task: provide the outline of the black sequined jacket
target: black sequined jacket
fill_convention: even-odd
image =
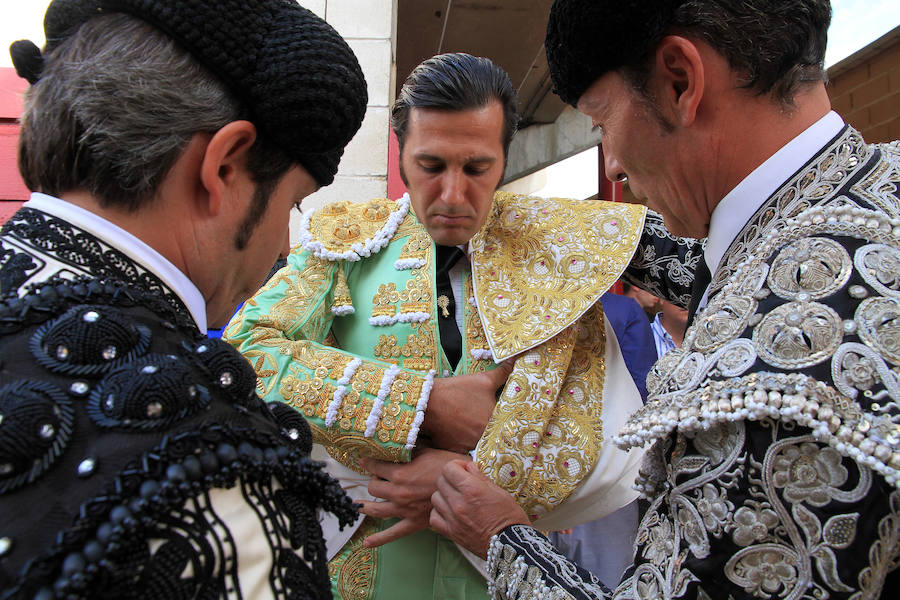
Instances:
[[[649,503],[636,536],[634,562],[614,592],[555,552],[545,538],[530,527],[511,526],[493,538],[487,562],[493,594],[497,598],[735,599],[766,598],[851,600],[896,598],[900,583],[900,199],[900,143],[869,145],[848,126],[766,200],[729,247],[711,281],[709,302],[686,332],[683,347],[664,355],[648,376],[649,401],[614,439],[621,448],[650,445],[637,485]],[[651,244],[646,265],[656,261]],[[664,268],[649,278],[667,276]]]
[[[117,249],[68,222],[38,210],[23,208],[0,231],[0,598],[217,598],[221,597],[330,598],[325,552],[316,511],[334,511],[345,524],[355,518],[355,509],[336,484],[307,456],[312,442],[304,419],[287,405],[265,404],[257,398],[255,371],[228,344],[202,336],[180,299],[154,274]]]

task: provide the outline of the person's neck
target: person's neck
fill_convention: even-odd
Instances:
[[[682,345],[687,324],[687,312],[683,310],[681,315],[674,314],[672,311],[668,311],[664,308],[660,315],[660,323],[672,338],[675,346],[680,348]]]
[[[706,155],[716,157],[708,166],[712,171],[710,179],[711,184],[707,192],[710,201],[709,211],[714,210],[716,205],[745,178],[784,146],[832,110],[824,83],[816,83],[796,93],[792,107],[776,102],[769,96],[754,96],[745,90],[733,90],[733,101],[725,103],[729,108],[720,112],[715,126],[720,133],[713,136],[715,140],[710,146],[712,151]]]
[[[134,211],[127,211],[118,207],[103,206],[98,199],[84,189],[63,193],[60,198],[65,201],[91,212],[135,236],[168,260],[180,270],[185,273],[184,263],[173,235],[177,220],[167,216],[156,206],[145,207]]]

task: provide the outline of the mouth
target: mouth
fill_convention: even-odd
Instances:
[[[433,222],[438,225],[449,226],[459,226],[469,222],[469,217],[462,215],[450,215],[438,214],[432,216]]]

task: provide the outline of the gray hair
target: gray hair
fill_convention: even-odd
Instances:
[[[80,189],[90,192],[105,207],[116,206],[132,212],[151,201],[160,185],[195,133],[216,131],[244,114],[241,104],[219,79],[206,70],[173,40],[144,21],[121,13],[95,17],[46,56],[41,78],[26,91],[19,150],[19,168],[29,188],[58,196],[68,191]],[[280,151],[259,136],[251,151],[248,168],[257,183],[270,190],[293,163]],[[268,201],[268,194],[253,200],[260,215]]]
[[[790,107],[798,90],[808,84],[827,80],[824,62],[828,28],[831,20],[830,0],[686,0],[676,8],[667,32],[702,39],[727,59],[732,70],[739,76],[740,86],[758,95],[770,95],[776,101]],[[622,67],[620,72],[633,88],[646,95],[646,85],[652,64],[652,52],[636,63]]]

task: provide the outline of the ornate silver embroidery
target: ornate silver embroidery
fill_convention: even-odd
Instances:
[[[775,231],[784,231],[788,221],[795,218],[803,211],[809,209],[814,200],[822,205],[828,204],[847,178],[847,172],[866,162],[873,152],[856,130],[848,128],[839,140],[803,172],[785,184],[774,196],[771,202],[766,203],[747,225],[728,249],[712,279],[710,296],[723,288],[738,265],[745,261],[768,235]]]
[[[862,341],[873,348],[894,364],[900,364],[900,300],[893,298],[874,297],[864,300],[856,311],[855,318],[858,325],[858,335]]]
[[[827,360],[839,346],[843,335],[843,322],[837,313],[827,305],[813,302],[809,303],[801,303],[792,302],[777,307],[765,315],[753,333],[753,340],[757,347],[760,358],[774,366],[787,369],[807,367]]]
[[[750,222],[726,254],[714,278],[709,305],[700,312],[681,349],[666,355],[648,375],[649,402],[633,415],[614,440],[623,449],[650,444],[636,487],[650,503],[636,538],[637,564],[613,596],[618,599],[773,597],[801,600],[846,597],[858,600],[883,596],[885,579],[900,563],[900,280],[900,150],[900,145],[868,146],[850,129],[777,193]],[[896,488],[885,503],[884,484]]]
[[[755,313],[758,303],[752,297],[737,295],[728,295],[720,294],[710,301],[707,307],[695,322],[692,328],[693,332],[691,348],[699,352],[708,352],[712,351],[741,334],[745,329],[750,318]]]
[[[884,244],[871,244],[859,248],[854,257],[854,263],[861,277],[880,294],[891,297],[900,297],[900,249],[890,247]]]
[[[881,400],[886,394],[873,395],[870,391],[876,384],[881,383],[886,389],[888,395],[895,398],[900,397],[900,382],[898,382],[898,375],[890,370],[880,355],[869,347],[861,344],[851,342],[842,344],[832,359],[832,375],[836,388],[842,393],[851,398],[857,398],[861,390],[865,396]],[[871,409],[876,412],[888,412],[892,407],[896,422],[900,423],[900,408],[895,401]]]
[[[790,243],[780,250],[773,262],[768,278],[768,283],[772,291],[781,297],[790,300],[816,300],[829,296],[845,285],[849,279],[853,264],[847,251],[835,241],[825,238],[805,238]]]

